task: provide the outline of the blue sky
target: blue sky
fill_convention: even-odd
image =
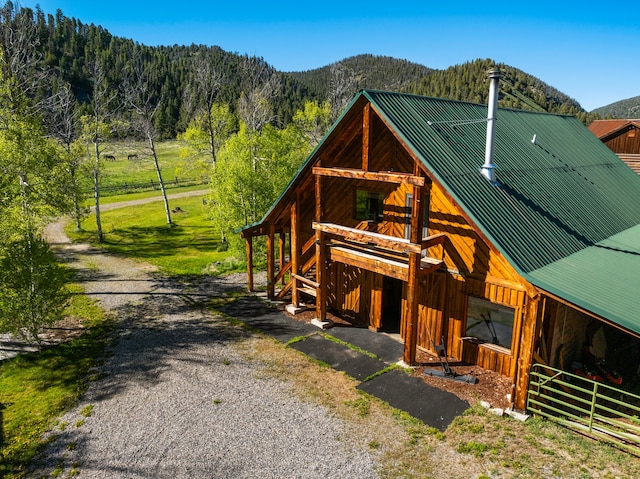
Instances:
[[[65,16],[102,26],[114,34],[148,45],[198,44],[217,45],[227,51],[260,56],[280,71],[299,71],[317,68],[353,55],[368,53],[405,59],[433,68],[442,69],[479,58],[489,58],[515,67],[535,76],[576,100],[588,111],[616,101],[640,95],[640,58],[637,47],[640,42],[640,23],[634,4],[618,4],[609,10],[604,2],[589,8],[584,1],[486,2],[459,1],[455,2],[405,1],[379,3],[375,1],[271,2],[199,0],[183,2],[171,2],[140,0],[21,0],[20,5],[32,8],[39,4],[44,12],[54,14],[59,8]]]

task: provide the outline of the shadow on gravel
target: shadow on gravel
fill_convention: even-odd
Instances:
[[[105,399],[119,394],[133,383],[137,386],[150,387],[171,379],[163,375],[173,369],[176,363],[210,363],[225,360],[210,354],[204,356],[193,351],[211,351],[211,348],[197,348],[201,345],[212,346],[216,344],[239,341],[250,336],[251,332],[239,326],[234,326],[222,317],[218,318],[211,314],[206,305],[212,295],[203,293],[185,294],[179,289],[171,289],[175,284],[174,280],[155,281],[156,292],[147,293],[139,302],[118,307],[112,310],[118,319],[117,336],[106,354],[111,357],[99,370],[102,380],[95,385],[95,400]],[[222,286],[215,292],[224,294],[235,289]]]
[[[284,343],[286,343],[297,337],[308,335],[318,331],[317,327],[301,322],[292,320],[276,308],[268,304],[259,298],[251,295],[247,295],[239,298],[232,302],[228,303],[216,308],[219,311],[243,322],[252,328],[260,331]]]

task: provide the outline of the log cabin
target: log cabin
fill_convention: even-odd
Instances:
[[[589,130],[601,140],[609,149],[615,153],[630,167],[637,173],[640,174],[640,119],[609,119],[607,120],[595,120],[589,126]]]
[[[529,371],[534,361],[563,366],[576,359],[586,340],[588,326],[595,321],[635,341],[640,333],[640,178],[573,116],[496,108],[500,74],[491,73],[489,106],[393,92],[366,90],[359,92],[261,220],[240,230],[247,246],[248,286],[253,291],[253,238],[266,235],[268,296],[300,305],[302,301],[314,303],[318,324],[325,324],[328,310],[356,326],[399,333],[404,345],[404,363],[415,364],[417,349],[433,352],[444,347],[450,357],[502,374],[512,380],[514,407],[525,410]]]

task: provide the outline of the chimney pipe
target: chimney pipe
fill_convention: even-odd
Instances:
[[[499,83],[502,73],[500,70],[492,70],[487,73],[490,80],[490,85],[488,106],[487,129],[485,153],[485,161],[480,170],[483,175],[492,183],[496,183],[495,176],[495,170],[496,166],[493,162],[493,153],[495,133],[495,126],[497,105],[498,97]]]

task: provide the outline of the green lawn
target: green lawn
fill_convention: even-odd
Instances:
[[[65,315],[77,318],[86,329],[83,335],[64,344],[45,349],[39,353],[30,353],[0,362],[0,403],[2,423],[0,446],[0,478],[20,478],[26,465],[42,446],[41,435],[52,427],[55,419],[72,406],[85,389],[88,380],[97,379],[90,376],[90,370],[103,352],[108,339],[111,323],[102,310],[84,294],[78,285],[70,285],[73,295]],[[61,429],[65,425],[57,425]]]
[[[101,192],[102,196],[116,195],[136,190],[136,185],[142,185],[147,188],[158,187],[158,180],[151,154],[145,143],[121,142],[113,142],[105,145],[104,155],[115,155],[116,161],[103,160],[100,178]],[[202,184],[210,172],[200,164],[180,159],[180,151],[185,145],[180,141],[165,141],[156,143],[156,149],[164,182],[167,188],[173,188],[184,184],[185,179],[195,183]],[[130,153],[138,156],[138,160],[128,160]]]
[[[226,252],[222,246],[219,233],[214,229],[209,220],[207,208],[203,203],[203,197],[198,196],[170,200],[171,209],[179,207],[181,212],[171,215],[175,226],[170,228],[167,224],[162,201],[102,212],[101,219],[105,240],[100,246],[111,252],[132,258],[146,261],[158,266],[165,273],[178,275],[215,274],[243,267]],[[91,215],[83,224],[84,232],[78,233],[69,230],[68,234],[75,241],[95,241],[96,233],[95,216]]]

